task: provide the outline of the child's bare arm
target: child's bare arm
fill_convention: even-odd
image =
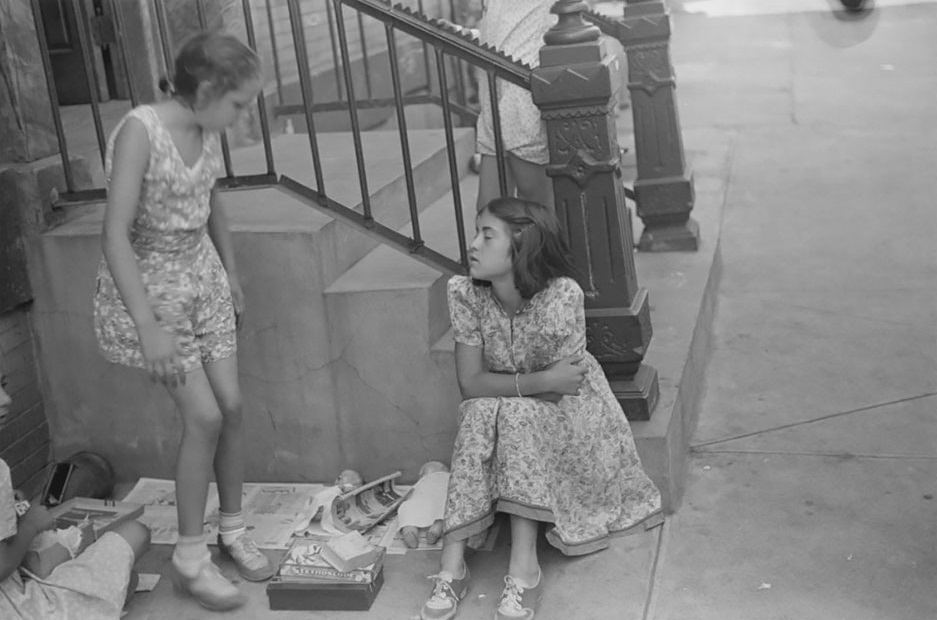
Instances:
[[[119,293],[137,330],[146,367],[151,376],[169,385],[184,381],[184,373],[179,359],[180,352],[175,338],[160,326],[149,303],[130,238],[130,232],[137,211],[143,179],[149,159],[150,144],[144,125],[135,119],[129,119],[120,130],[116,139],[102,238],[103,253]]]
[[[142,123],[135,119],[128,119],[120,130],[116,139],[102,238],[102,249],[122,299],[136,326],[155,322],[154,314],[148,302],[130,239],[130,231],[135,217],[144,175],[149,157],[149,139]]]
[[[46,508],[37,504],[33,504],[28,511],[19,521],[17,525],[17,534],[0,542],[0,581],[5,580],[14,573],[21,564],[34,538],[41,532],[54,527],[54,521]]]

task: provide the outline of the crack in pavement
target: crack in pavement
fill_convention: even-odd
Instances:
[[[922,460],[937,461],[937,455],[889,454],[876,454],[845,452],[825,452],[762,450],[694,450],[694,454],[703,454],[707,455],[716,454],[761,455],[796,456],[831,457],[846,459],[871,459],[894,460]]]
[[[888,406],[937,396],[937,392],[929,392],[920,395],[897,399],[818,417],[741,434],[725,438],[711,440],[689,445],[691,451],[699,451],[699,448],[766,434],[773,432],[801,426],[835,418],[868,411]]]

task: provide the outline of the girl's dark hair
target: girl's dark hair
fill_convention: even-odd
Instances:
[[[542,204],[511,197],[501,197],[491,201],[482,209],[506,223],[511,234],[511,255],[515,285],[523,298],[528,299],[548,286],[551,279],[563,276],[575,278],[576,274],[565,238],[560,229],[558,220],[552,211]]]
[[[195,105],[199,84],[207,81],[211,86],[211,91],[214,96],[220,96],[239,87],[245,82],[261,77],[260,60],[254,51],[235,37],[229,34],[218,32],[201,32],[194,35],[183,44],[175,59],[174,76],[171,84],[165,77],[159,80],[159,86],[162,91],[181,98],[191,105]]]

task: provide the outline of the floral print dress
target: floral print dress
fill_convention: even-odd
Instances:
[[[106,153],[105,172],[109,183],[113,163],[114,143],[123,124],[132,117],[144,124],[150,142],[151,152],[141,188],[139,203],[130,234],[131,242],[148,299],[161,326],[175,335],[182,350],[182,366],[187,373],[204,364],[229,357],[236,352],[235,319],[229,283],[218,253],[207,232],[212,190],[223,168],[219,134],[204,133],[202,151],[197,161],[189,167],[182,159],[168,130],[152,107],[144,105],[131,110],[112,132]],[[100,350],[109,361],[133,367],[145,367],[135,325],[124,304],[106,261],[102,258],[98,268],[96,293],[94,299],[94,326]]]
[[[581,288],[571,278],[555,278],[512,318],[506,314],[488,286],[475,285],[469,277],[455,275],[448,283],[448,301],[455,340],[465,345],[482,347],[485,366],[489,372],[514,374],[538,371],[567,356],[581,355],[588,371],[579,396],[564,396],[558,404],[530,397],[487,397],[464,400],[459,409],[460,421],[451,466],[445,517],[446,535],[453,540],[464,540],[488,528],[498,511],[554,524],[547,534],[548,541],[567,555],[580,555],[607,547],[609,536],[652,527],[662,522],[660,492],[643,470],[628,422],[596,359],[586,351],[584,300]]]
[[[556,20],[550,12],[552,3],[544,0],[487,0],[479,27],[479,38],[482,43],[488,44],[519,61],[534,67],[539,66],[539,52],[544,44],[543,36]],[[504,149],[519,158],[536,164],[546,164],[549,160],[545,127],[538,108],[533,102],[530,91],[502,80],[497,80],[498,107]],[[477,152],[486,155],[495,155],[495,143],[487,74],[482,71],[479,75],[479,102],[481,110],[477,123]]]

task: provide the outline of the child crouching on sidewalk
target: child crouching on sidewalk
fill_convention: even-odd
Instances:
[[[21,566],[32,542],[40,533],[55,528],[55,522],[45,507],[17,500],[12,484],[10,470],[6,462],[0,459],[0,618],[28,620],[117,620],[131,592],[131,571],[136,561],[149,547],[150,531],[138,521],[126,521],[105,534],[76,557],[59,564],[46,579],[40,579]],[[4,427],[11,403],[0,374],[0,432]]]

